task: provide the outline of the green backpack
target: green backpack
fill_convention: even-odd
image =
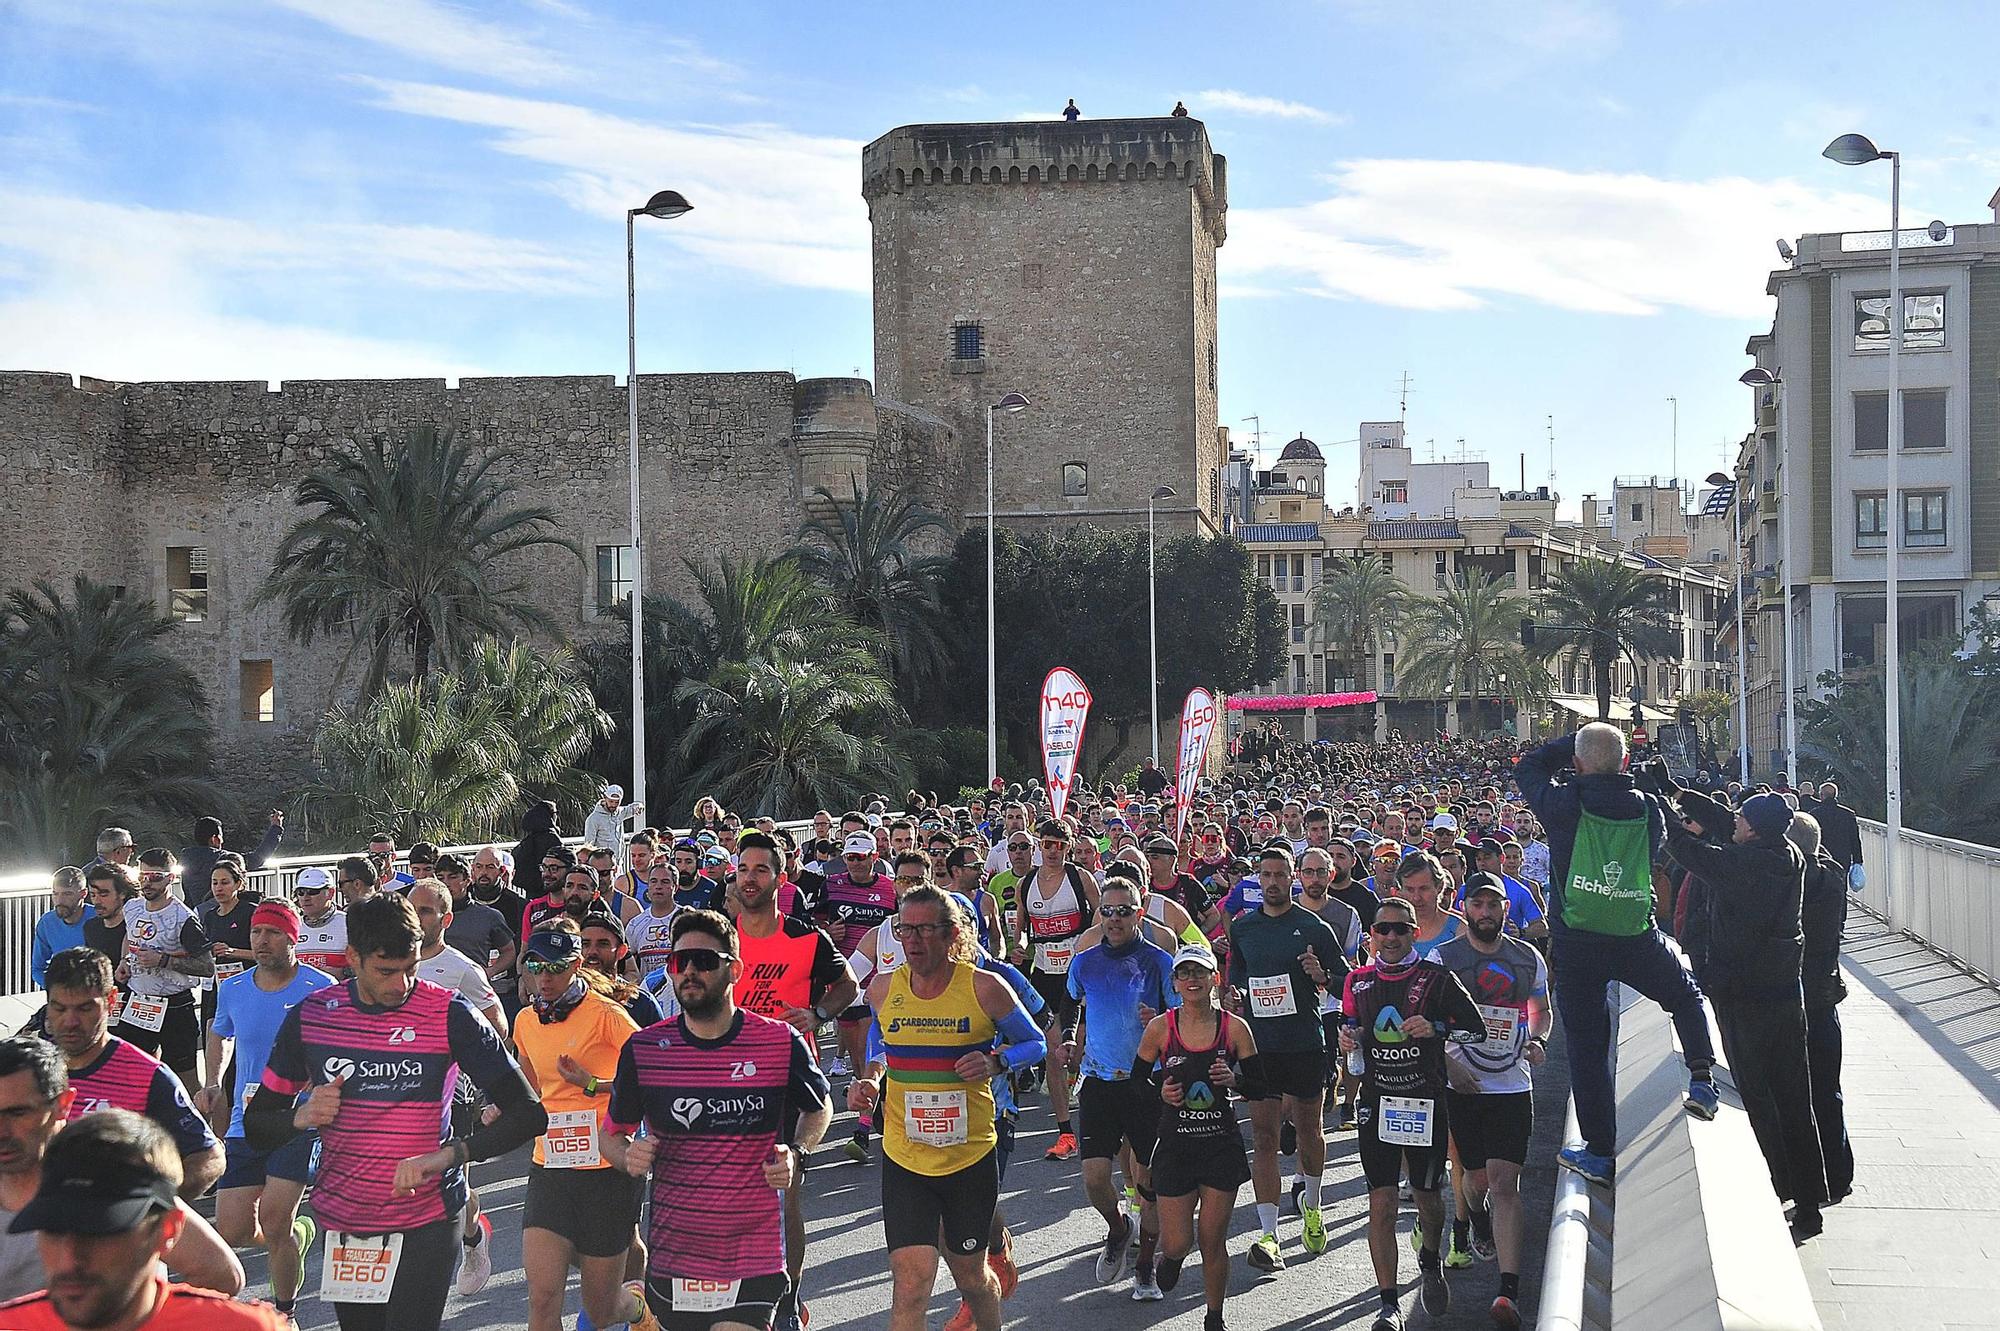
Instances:
[[[1581,812],[1563,893],[1562,920],[1569,928],[1612,936],[1632,936],[1644,933],[1652,926],[1654,902],[1650,868],[1651,848],[1648,819],[1612,820]]]

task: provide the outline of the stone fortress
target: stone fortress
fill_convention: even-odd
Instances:
[[[853,482],[903,490],[956,524],[984,520],[985,405],[1008,391],[1026,394],[1033,406],[996,424],[996,510],[1005,523],[1144,521],[1155,485],[1178,491],[1158,508],[1163,526],[1219,532],[1225,435],[1216,422],[1215,249],[1223,242],[1227,175],[1199,120],[1164,119],[907,126],[865,148],[862,186],[873,223],[876,389],[861,379],[804,379],[772,371],[639,376],[643,574],[648,591],[688,592],[685,560],[772,553],[791,544],[817,486],[843,496]],[[285,636],[277,607],[249,608],[284,531],[301,515],[291,498],[298,477],[344,445],[395,435],[424,420],[513,454],[500,475],[559,514],[558,532],[582,548],[583,562],[547,552],[511,573],[574,640],[606,632],[599,605],[618,597],[629,540],[625,385],[613,375],[348,381],[121,383],[33,370],[0,372],[0,449],[11,483],[0,496],[0,587],[48,579],[64,592],[79,573],[123,589],[183,621],[169,642],[209,688],[223,786],[247,813],[303,782],[314,727],[329,703],[351,694],[357,665],[342,676],[344,644],[322,640],[305,649]]]

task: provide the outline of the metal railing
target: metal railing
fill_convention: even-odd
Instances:
[[[1887,829],[1883,823],[1859,819],[1866,884],[1860,895],[1862,903],[1896,929],[1910,934],[1964,968],[1990,980],[2000,977],[2000,852],[1999,848],[1936,836],[1905,828],[1899,845],[1897,882],[1890,882],[1886,871]]]

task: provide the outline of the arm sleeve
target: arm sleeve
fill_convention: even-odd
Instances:
[[[147,1116],[168,1131],[183,1156],[216,1147],[217,1140],[204,1119],[194,1108],[178,1078],[163,1066],[154,1070],[147,1098]]]
[[[35,931],[31,956],[31,985],[37,989],[44,987],[44,979],[47,965],[54,952],[51,940],[45,930],[46,916],[43,921],[38,923]]]
[[[878,1060],[886,1060],[886,1049],[879,1020],[871,1015],[864,1043],[864,1066],[871,1065]],[[860,1075],[858,1069],[856,1075]]]
[[[211,943],[198,918],[191,916],[182,923],[177,945],[182,952],[190,957],[206,954]]]
[[[465,1138],[470,1160],[483,1160],[507,1153],[547,1130],[547,1114],[518,1066],[500,1042],[500,1038],[461,996],[453,995],[448,1012],[448,1038],[453,1057],[480,1090],[484,1091],[501,1112],[495,1122],[481,1127]]]
[[[640,1086],[632,1045],[629,1040],[621,1050],[612,1082],[611,1097],[606,1113],[606,1121],[614,1130],[624,1134],[635,1133],[644,1122],[643,1092]]]
[[[996,1023],[1004,1046],[999,1055],[1002,1065],[1009,1070],[1042,1062],[1047,1054],[1047,1046],[1042,1032],[1016,1000],[1010,1011]]]
[[[1350,971],[1343,979],[1342,988],[1341,1014],[1343,1021],[1352,1022],[1358,1018],[1358,1006],[1354,991],[1354,981],[1359,969]]]
[[[1551,795],[1555,774],[1573,762],[1574,735],[1559,738],[1526,753],[1516,764],[1514,777],[1523,797],[1539,818],[1545,822],[1549,819],[1545,809]]]
[[[1485,1039],[1486,1029],[1483,1015],[1465,987],[1455,974],[1446,972],[1445,983],[1439,985],[1433,992],[1441,1009],[1438,1015],[1448,1024],[1451,1032],[1448,1039],[1460,1042],[1477,1042]]]

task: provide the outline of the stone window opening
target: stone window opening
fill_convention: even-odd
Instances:
[[[951,347],[953,360],[978,360],[984,357],[983,328],[979,323],[962,321],[953,324]]]
[[[208,552],[206,546],[168,546],[167,551],[167,574],[170,618],[183,623],[201,623],[207,620],[209,612],[209,575]]]
[[[1087,465],[1080,461],[1073,461],[1064,464],[1062,469],[1063,495],[1067,498],[1087,496]]]
[[[596,550],[596,570],[595,603],[598,615],[611,615],[619,612],[629,601],[632,590],[632,547],[628,545],[597,545]]]
[[[239,662],[239,685],[242,720],[248,723],[270,723],[275,721],[274,662],[269,659],[244,659]]]

